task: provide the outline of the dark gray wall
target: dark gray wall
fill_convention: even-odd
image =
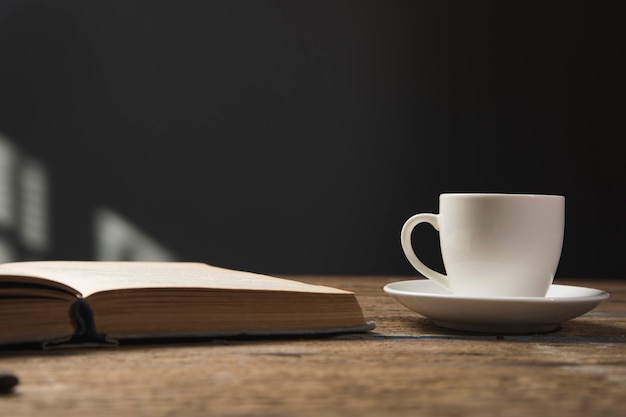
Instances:
[[[625,172],[619,143],[624,137],[624,59],[626,34],[619,9],[593,2],[289,1],[40,1],[8,0],[0,4],[0,130],[24,152],[42,160],[47,168],[51,186],[51,245],[46,257],[88,259],[94,257],[92,214],[100,205],[113,209],[183,259],[270,273],[409,274],[413,272],[401,253],[398,236],[403,221],[415,212],[436,211],[439,193],[458,191],[561,193],[567,198],[566,240],[558,276],[623,278]],[[419,232],[428,262],[439,266],[436,233],[425,228]]]

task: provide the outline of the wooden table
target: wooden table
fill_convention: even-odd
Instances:
[[[356,292],[367,319],[376,321],[377,327],[372,333],[312,339],[292,339],[218,340],[189,343],[148,344],[106,348],[69,349],[48,351],[6,349],[0,350],[0,368],[17,374],[21,381],[12,394],[0,396],[0,411],[6,416],[239,416],[584,416],[626,416],[626,282],[578,281],[556,280],[563,285],[569,283],[603,289],[611,292],[611,298],[586,315],[566,323],[558,331],[542,335],[506,336],[475,334],[439,329],[421,316],[406,309],[381,291],[382,285],[401,279],[392,277],[295,277],[303,281],[335,286]]]

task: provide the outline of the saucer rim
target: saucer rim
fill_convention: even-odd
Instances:
[[[573,288],[586,290],[595,294],[568,297],[566,296],[525,297],[505,296],[474,296],[458,295],[450,293],[444,294],[425,291],[415,291],[401,290],[393,287],[401,284],[434,285],[438,286],[438,284],[426,278],[424,279],[415,279],[398,281],[386,284],[383,288],[383,291],[391,295],[412,296],[447,299],[466,300],[474,300],[484,302],[521,302],[538,303],[570,302],[593,301],[602,301],[608,299],[610,295],[607,291],[589,287],[571,285],[555,284],[551,284],[550,288]]]

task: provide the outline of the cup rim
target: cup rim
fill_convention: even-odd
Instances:
[[[440,197],[453,197],[476,198],[545,198],[564,199],[564,195],[552,194],[537,194],[515,193],[485,193],[479,192],[475,193],[469,192],[462,193],[444,193],[440,194]]]

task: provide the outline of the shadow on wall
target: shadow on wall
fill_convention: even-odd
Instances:
[[[51,227],[53,215],[50,202],[52,200],[50,178],[45,166],[37,159],[25,154],[8,138],[0,133],[0,263],[20,260],[47,259],[52,252],[52,235],[54,231]],[[105,261],[167,261],[176,259],[175,255],[112,209],[103,207],[94,207],[91,214],[92,224],[93,259]]]

